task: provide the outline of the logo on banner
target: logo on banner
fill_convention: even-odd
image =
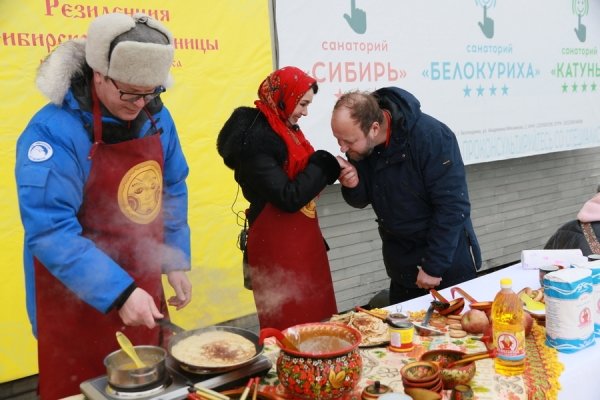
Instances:
[[[587,15],[589,11],[589,0],[572,0],[572,6],[573,14],[578,17],[578,25],[574,30],[579,41],[584,43],[586,40],[586,26],[581,23],[582,17]]]
[[[479,6],[483,7],[483,22],[479,22],[478,24],[483,32],[484,36],[491,39],[494,35],[494,20],[487,16],[487,12],[489,8],[493,8],[495,6],[496,0],[476,0],[476,2]]]
[[[152,160],[135,165],[124,176],[120,183],[118,191],[118,203],[121,210],[131,221],[141,224],[147,224],[153,221],[161,210],[162,188],[162,174],[160,166],[156,161]]]
[[[356,8],[355,0],[351,0],[350,9],[350,14],[344,14],[344,17],[348,23],[348,24],[353,31],[359,34],[363,34],[366,32],[367,26],[366,14],[364,10]]]

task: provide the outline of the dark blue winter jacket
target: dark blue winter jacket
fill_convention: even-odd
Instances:
[[[381,108],[390,111],[392,118],[392,131],[389,145],[378,145],[371,155],[359,162],[351,161],[358,171],[360,182],[356,188],[342,188],[343,197],[352,207],[363,208],[371,204],[376,214],[383,245],[384,261],[389,277],[406,287],[415,287],[418,264],[429,275],[442,278],[443,287],[472,278],[481,265],[480,250],[470,218],[470,205],[464,167],[456,137],[446,125],[421,111],[419,101],[410,93],[402,89],[390,87],[373,92]]]

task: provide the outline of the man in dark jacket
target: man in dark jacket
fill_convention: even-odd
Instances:
[[[401,89],[389,87],[371,93],[353,92],[341,96],[334,107],[331,124],[333,133],[349,162],[339,157],[344,166],[340,178],[344,200],[353,207],[363,208],[371,204],[376,214],[383,246],[383,258],[390,280],[390,304],[396,303],[426,294],[432,288],[441,289],[474,278],[481,263],[481,254],[470,217],[470,205],[464,167],[456,137],[446,125],[421,111],[419,102],[413,95]]]

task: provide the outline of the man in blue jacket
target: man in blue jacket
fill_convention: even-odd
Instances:
[[[53,400],[79,393],[79,383],[107,372],[102,359],[118,348],[114,332],[123,330],[135,345],[161,345],[165,336],[155,321],[168,316],[167,304],[179,309],[191,301],[191,287],[186,271],[190,269],[190,233],[187,221],[187,166],[174,123],[160,96],[169,82],[174,51],[172,35],[162,24],[144,15],[106,14],[91,22],[86,39],[69,40],[58,46],[40,66],[36,81],[38,88],[52,101],[35,114],[18,140],[15,171],[21,217],[25,232],[24,253],[28,313],[38,342],[39,392],[41,400]],[[161,277],[164,272],[176,295],[165,300]]]
[[[394,304],[426,294],[431,288],[439,289],[452,286],[475,277],[481,263],[480,251],[470,217],[470,205],[464,167],[456,137],[446,125],[421,111],[419,102],[413,95],[402,89],[391,87],[380,89],[372,93],[350,92],[340,97],[334,107],[331,123],[333,133],[349,162],[339,157],[344,164],[340,179],[343,197],[350,206],[363,208],[371,204],[376,215],[381,238],[384,263],[390,279],[390,303]]]

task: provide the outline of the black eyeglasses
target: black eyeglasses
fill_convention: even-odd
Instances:
[[[111,77],[107,78],[111,81],[120,94],[120,99],[127,102],[134,103],[143,98],[146,104],[166,91],[166,88],[161,85],[156,87],[153,92],[149,93],[131,93],[123,91],[118,87],[116,83]]]

